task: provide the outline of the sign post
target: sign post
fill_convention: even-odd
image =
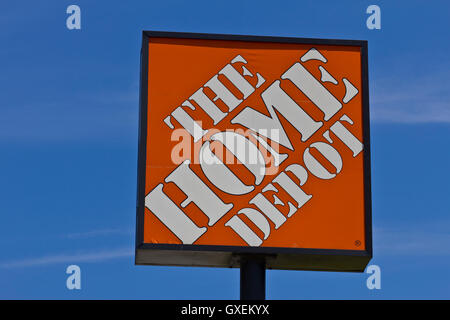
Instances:
[[[265,262],[265,258],[262,256],[242,256],[240,263],[240,300],[265,300],[266,269]]]
[[[367,41],[288,38],[144,31],[141,54],[140,111],[136,246],[135,264],[148,265],[231,267],[241,268],[241,299],[265,299],[265,269],[312,270],[362,272],[372,257],[370,161],[370,146],[367,47]]]

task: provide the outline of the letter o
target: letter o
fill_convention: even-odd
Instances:
[[[203,144],[199,152],[201,161],[200,165],[203,172],[208,179],[213,184],[219,189],[224,192],[235,195],[239,195],[246,194],[254,190],[254,186],[245,184],[210,150],[210,142],[206,140]],[[243,135],[233,132],[220,132],[211,136],[210,141],[219,141],[252,173],[255,178],[255,185],[259,185],[263,181],[265,174],[265,164],[263,154],[255,144]],[[237,142],[236,146],[233,141]]]
[[[325,180],[334,178],[341,170],[343,165],[341,157],[339,153],[335,148],[328,144],[323,142],[315,142],[305,149],[303,156],[304,163],[308,170],[315,176],[321,179],[325,179]],[[317,159],[312,156],[310,152],[310,148],[314,148],[318,150],[336,169],[336,173],[330,173]]]

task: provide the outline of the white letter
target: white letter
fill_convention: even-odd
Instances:
[[[191,116],[182,108],[183,106],[188,107],[192,110],[195,110],[195,108],[189,101],[185,101],[181,107],[177,107],[171,114],[180,124],[183,128],[187,130],[194,140],[195,143],[202,138],[209,130],[203,130],[201,126],[197,122],[193,120]]]
[[[368,17],[368,18],[366,22],[367,28],[371,30],[376,29],[381,29],[381,11],[379,6],[377,5],[371,5],[367,8],[366,13],[368,14],[373,14]]]
[[[211,141],[220,141],[255,177],[254,185],[258,185],[263,181],[265,174],[265,164],[263,155],[257,146],[251,141],[243,135],[229,131],[217,133],[211,136]],[[203,172],[208,179],[220,190],[230,194],[237,195],[245,194],[254,190],[254,186],[245,184],[210,150],[210,142],[206,141],[202,146],[200,151],[201,167]],[[235,138],[237,141],[237,149],[235,146]]]
[[[371,265],[367,267],[366,272],[367,274],[374,273],[370,276],[369,276],[366,282],[367,288],[371,290],[374,289],[381,289],[381,270],[379,266],[377,265]]]
[[[312,144],[307,148],[305,149],[303,157],[304,162],[309,171],[317,177],[323,179],[330,179],[335,177],[337,173],[341,172],[342,166],[342,159],[339,154],[337,150],[330,145],[326,143],[322,142],[317,142]],[[310,151],[310,147],[317,149],[336,169],[336,174],[330,172],[315,158],[311,155]]]
[[[331,131],[350,149],[353,153],[353,157],[356,157],[363,149],[363,144],[345,127],[342,124],[338,119],[330,128]],[[344,114],[339,120],[345,121],[353,125],[353,122],[348,116]]]
[[[235,97],[231,91],[226,88],[218,78],[218,75],[214,75],[204,86],[205,87],[209,87],[216,95],[216,97],[212,100],[216,101],[219,99],[223,101],[224,104],[228,107],[229,111],[231,111],[237,107],[243,100],[240,100]]]
[[[280,185],[290,196],[292,196],[297,203],[297,208],[300,208],[313,197],[307,194],[299,187],[304,185],[308,178],[307,172],[304,167],[298,164],[292,164],[285,169],[285,171],[293,173],[299,180],[299,186],[291,180],[289,176],[282,171],[273,181]],[[290,210],[288,217],[290,217],[295,211]]]
[[[67,7],[66,13],[69,14],[73,14],[68,17],[66,21],[66,25],[69,30],[76,29],[81,29],[81,11],[79,6],[75,5],[71,5]]]
[[[281,113],[301,135],[301,140],[304,142],[322,126],[322,123],[314,121],[294,100],[281,89],[279,80],[276,80],[263,92],[261,96],[270,114],[270,117],[248,107],[242,110],[236,117],[231,120],[231,123],[237,123],[255,131],[260,131],[260,134],[264,135],[263,132],[269,130],[279,130],[280,137],[273,140],[277,143],[280,144],[293,151],[292,145],[283,128],[276,114],[275,109]]]
[[[209,219],[208,225],[212,226],[234,206],[231,204],[226,204],[214,193],[209,188],[189,167],[189,161],[187,160],[175,169],[165,180],[167,182],[174,182],[181,191],[186,194],[187,198],[181,203],[181,207],[186,207],[189,203],[194,202],[197,206]]]
[[[191,220],[176,205],[163,191],[163,184],[158,184],[145,198],[145,205],[161,222],[181,240],[183,244],[191,244],[197,240],[201,235],[207,231],[207,227],[202,227],[200,228]]]
[[[281,77],[283,79],[288,79],[310,99],[324,114],[324,120],[327,121],[342,108],[342,104],[318,81],[299,63],[296,63],[288,69]]]
[[[208,115],[213,121],[214,125],[215,125],[223,119],[228,114],[221,111],[209,98],[203,91],[203,88],[201,88],[195,92],[189,99],[191,99],[195,101]]]
[[[261,210],[275,225],[275,229],[278,229],[287,219],[262,193],[258,193],[258,194],[248,202],[251,204],[253,204]],[[267,189],[265,187],[262,192],[263,192]],[[277,202],[278,197],[274,200]]]
[[[225,223],[225,226],[231,227],[241,238],[251,246],[258,246],[262,244],[262,240],[240,219],[238,215],[243,214],[247,216],[264,234],[264,240],[267,239],[270,234],[270,226],[266,218],[261,213],[254,209],[250,208],[245,208],[240,210],[237,215],[233,216],[229,221]]]
[[[202,146],[200,150],[200,161],[202,170],[205,175],[209,180],[212,183],[220,190],[227,193],[235,195],[239,195],[246,194],[250,192],[254,189],[254,186],[244,184],[241,181],[210,149],[210,142],[206,141]]]
[[[247,80],[229,64],[228,63],[219,73],[219,74],[223,74],[225,76],[240,90],[243,95],[243,99],[245,99],[249,97],[255,90]]]
[[[71,290],[75,289],[80,290],[81,288],[81,270],[79,266],[77,265],[71,265],[66,268],[66,274],[71,274],[67,279],[66,281],[66,285],[67,289]]]

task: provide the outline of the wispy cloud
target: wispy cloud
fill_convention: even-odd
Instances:
[[[371,120],[376,122],[395,123],[406,123],[410,124],[423,123],[450,123],[450,79],[448,75],[436,74],[414,79],[396,78],[375,80],[372,85],[370,106],[371,112]]]
[[[82,239],[95,237],[102,236],[123,235],[129,235],[133,234],[133,230],[129,229],[100,229],[98,230],[94,230],[83,232],[70,233],[65,236],[66,238],[73,239]]]
[[[95,263],[102,262],[108,260],[122,258],[128,258],[134,256],[134,249],[127,247],[118,247],[120,248],[96,250],[98,251],[81,252],[69,254],[60,254],[48,255],[39,257],[15,260],[0,262],[0,269],[22,268],[27,267],[32,267],[48,265],[61,264]]]
[[[373,233],[374,235],[374,250],[381,254],[405,256],[450,256],[450,240],[449,223],[445,221],[439,224],[431,225],[425,225],[412,227],[405,229],[400,228],[396,229],[376,228]]]
[[[137,135],[138,109],[138,91],[134,88],[120,92],[101,92],[94,94],[88,94],[80,95],[73,99],[45,101],[2,106],[0,113],[0,141],[22,140],[31,141],[53,141],[90,140],[109,138],[115,139],[124,137],[128,138]]]
[[[28,258],[6,261],[0,261],[0,269],[5,269],[19,267],[31,267],[45,265],[69,263],[77,264],[83,262],[102,262],[106,260],[128,257],[132,256],[134,253],[134,249],[127,247],[117,247],[119,248],[103,249],[92,251],[83,251],[71,253],[51,254],[38,257]],[[73,240],[90,239],[90,238],[126,235],[133,235],[133,230],[129,228],[105,228],[101,229],[87,231],[70,233],[58,236],[58,238],[63,238]]]

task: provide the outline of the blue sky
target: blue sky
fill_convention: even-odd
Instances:
[[[366,284],[367,274],[293,271],[267,271],[267,299],[411,299],[450,298],[450,207],[449,203],[450,123],[450,61],[449,56],[450,4],[446,1],[173,1],[17,1],[0,3],[0,218],[0,298],[31,299],[235,299],[239,298],[239,269],[229,269],[134,266],[134,246],[139,68],[139,55],[142,30],[153,30],[326,38],[359,39],[369,40],[369,58],[371,118],[374,257],[371,263],[382,267],[382,290],[368,290]],[[82,271],[82,289],[68,291],[65,270],[69,264],[78,264]],[[81,7],[82,30],[67,30],[66,25],[66,7],[75,3]],[[372,3],[381,7],[381,30],[367,30],[365,10]]]

